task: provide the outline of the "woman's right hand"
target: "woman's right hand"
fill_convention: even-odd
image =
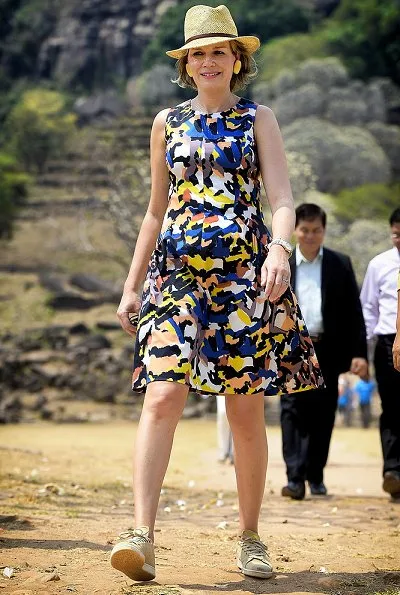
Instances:
[[[117,316],[119,319],[121,325],[125,332],[132,336],[136,336],[137,328],[136,324],[132,324],[129,319],[129,314],[134,314],[138,315],[141,307],[141,300],[139,296],[136,291],[130,290],[125,290],[122,296],[117,312]]]

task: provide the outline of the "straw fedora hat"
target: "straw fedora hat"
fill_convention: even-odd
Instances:
[[[260,42],[258,38],[254,36],[239,36],[237,29],[229,10],[225,5],[221,5],[215,8],[204,5],[195,5],[186,12],[184,27],[185,44],[176,50],[167,51],[166,54],[171,57],[178,59],[184,56],[188,49],[205,45],[211,45],[222,41],[235,40],[240,41],[245,47],[250,54],[256,51],[260,47]]]

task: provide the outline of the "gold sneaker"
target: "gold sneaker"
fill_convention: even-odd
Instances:
[[[119,535],[119,540],[113,548],[110,556],[111,565],[116,569],[122,572],[131,579],[137,581],[149,581],[155,578],[155,566],[154,545],[149,536],[149,527],[141,527],[136,529],[123,532]]]
[[[238,567],[244,575],[264,579],[271,578],[274,574],[267,547],[260,539],[259,535],[255,532],[250,530],[244,530],[239,537],[236,550]]]

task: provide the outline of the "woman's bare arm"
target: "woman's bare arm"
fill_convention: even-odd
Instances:
[[[161,228],[167,205],[168,199],[168,172],[165,159],[165,142],[164,137],[166,116],[169,110],[163,110],[157,114],[154,120],[151,134],[150,147],[151,177],[151,194],[149,204],[141,226],[130,268],[125,284],[125,289],[138,291],[144,280],[147,268],[151,254],[154,249],[156,240]]]
[[[268,200],[272,213],[272,232],[274,238],[281,238],[289,242],[294,229],[295,219],[294,206],[282,137],[274,114],[268,107],[260,105],[257,109],[255,124],[255,134],[261,174]],[[275,301],[285,290],[287,286],[282,283],[282,279],[290,277],[290,270],[287,258],[287,254],[281,246],[275,245],[270,247],[269,253],[261,272],[261,284],[265,286],[265,290],[271,301]]]
[[[124,285],[124,291],[117,312],[121,325],[132,336],[136,330],[129,320],[128,313],[138,313],[141,303],[139,292],[145,277],[151,254],[154,249],[157,238],[161,228],[168,202],[168,192],[169,180],[165,157],[165,125],[168,108],[158,113],[153,122],[150,143],[151,180],[151,194],[149,204],[140,229],[128,275]]]

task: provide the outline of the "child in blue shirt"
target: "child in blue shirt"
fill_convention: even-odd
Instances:
[[[375,381],[369,379],[365,377],[360,377],[360,378],[353,387],[353,391],[356,397],[357,395],[361,413],[362,424],[364,428],[368,428],[370,424],[371,420],[371,404],[372,398],[375,388]]]

